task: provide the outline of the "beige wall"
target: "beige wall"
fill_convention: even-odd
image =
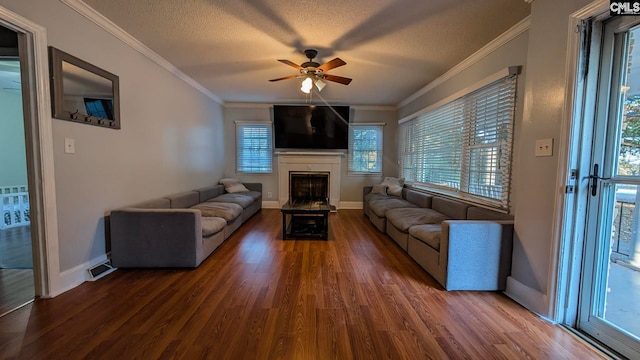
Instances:
[[[400,118],[407,117],[418,111],[452,95],[501,70],[510,66],[523,66],[518,82],[514,134],[514,143],[512,161],[512,177],[510,199],[510,212],[514,214],[517,222],[528,222],[527,218],[521,215],[524,209],[528,208],[530,199],[523,201],[523,197],[528,190],[521,185],[522,181],[529,182],[522,175],[524,168],[522,152],[529,149],[523,149],[521,142],[523,138],[528,138],[524,115],[524,106],[527,96],[526,85],[532,76],[527,56],[531,31],[525,31],[504,44],[485,56],[474,60],[471,65],[454,76],[434,87],[423,95],[400,108],[399,113]],[[512,275],[526,280],[535,275],[533,269],[526,269],[532,264],[525,264],[530,260],[522,254],[523,245],[521,239],[517,237],[514,245],[515,249],[513,256]],[[553,203],[552,194],[548,193],[543,195],[539,193],[537,201],[545,201],[549,197]],[[549,179],[536,178],[539,183],[555,182],[555,171]],[[549,259],[539,259],[544,263]]]
[[[527,75],[522,123],[518,145],[517,168],[518,183],[514,191],[520,205],[516,210],[516,237],[514,245],[512,273],[513,286],[507,292],[529,308],[544,315],[551,316],[554,310],[550,308],[553,301],[550,297],[554,293],[552,277],[555,277],[553,265],[558,255],[554,252],[560,239],[553,235],[555,206],[556,202],[562,195],[563,184],[556,183],[559,168],[565,165],[559,163],[558,144],[566,141],[562,130],[564,123],[571,120],[564,117],[567,70],[567,42],[569,31],[570,15],[591,2],[586,0],[557,1],[551,0],[536,0],[532,3],[531,22],[527,55]],[[534,157],[535,140],[545,138],[554,138],[554,157]]]
[[[263,200],[268,201],[278,201],[278,180],[277,157],[273,159],[274,166],[272,174],[249,175],[235,175],[235,121],[246,121],[251,120],[272,121],[273,110],[270,104],[233,103],[225,106],[225,138],[230,140],[225,145],[226,160],[225,169],[225,175],[237,177],[248,182],[254,181],[263,183]],[[398,175],[396,132],[397,114],[395,109],[386,107],[365,107],[351,106],[351,123],[382,122],[387,124],[384,128],[384,152],[383,171],[386,176],[394,176]],[[341,202],[362,202],[362,186],[378,183],[382,180],[382,175],[347,175],[347,157],[345,156],[342,162],[341,187]],[[267,197],[268,192],[272,192],[272,198]]]
[[[106,248],[104,216],[112,209],[155,197],[186,190],[216,182],[223,175],[224,161],[223,112],[221,106],[59,1],[11,0],[0,0],[0,5],[46,28],[48,45],[54,46],[119,76],[120,87],[122,130],[115,130],[52,119],[53,147],[55,173],[60,271],[81,271],[96,258],[104,257]],[[63,153],[65,137],[75,139],[76,154]]]
[[[504,66],[524,64],[523,73],[519,80],[513,163],[512,171],[514,178],[511,194],[512,212],[515,216],[515,234],[511,275],[506,293],[531,310],[550,318],[554,316],[554,302],[557,250],[560,240],[559,235],[554,234],[557,214],[557,204],[563,195],[564,183],[557,183],[558,174],[567,165],[559,162],[560,157],[558,144],[568,142],[563,129],[569,119],[564,116],[566,83],[568,75],[567,63],[570,15],[591,2],[586,0],[559,1],[549,0],[535,0],[532,4],[529,30],[475,63],[469,68],[400,109],[400,117],[406,116],[447,96]],[[534,152],[536,139],[554,138],[554,155],[550,157],[535,157]]]

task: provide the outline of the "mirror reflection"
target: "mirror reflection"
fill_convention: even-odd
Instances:
[[[85,70],[68,62],[62,61],[63,83],[63,108],[71,114],[78,113],[105,119],[114,120],[113,109],[113,85],[111,81],[107,79]]]
[[[117,129],[120,129],[119,106],[119,81],[117,76],[60,50],[50,47],[50,62],[53,116],[58,119]]]

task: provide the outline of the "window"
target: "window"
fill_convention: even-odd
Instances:
[[[368,174],[378,174],[382,173],[383,146],[383,128],[384,124],[351,124],[349,130],[349,147],[348,168],[351,173]]]
[[[401,176],[419,186],[423,185],[437,191],[453,192],[474,202],[496,207],[507,209],[509,192],[513,127],[517,76],[515,74],[502,77],[476,90],[429,108],[413,118],[399,125],[399,152]]]
[[[272,126],[270,122],[244,122],[236,121],[236,172],[243,173],[272,173]]]

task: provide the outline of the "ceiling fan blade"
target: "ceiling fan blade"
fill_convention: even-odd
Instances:
[[[319,67],[318,68],[318,69],[323,71],[324,72],[347,64],[340,58],[336,58],[332,60],[328,62],[327,62]]]
[[[292,61],[288,60],[279,59],[278,61],[293,67],[299,70],[303,69],[302,67],[297,64],[293,63]]]
[[[330,81],[336,82],[344,85],[348,85],[352,80],[351,78],[348,78],[334,75],[324,74],[324,79]]]
[[[269,80],[270,82],[281,81],[279,80],[293,79],[298,77],[298,75],[290,75],[292,76],[288,76],[274,79]]]

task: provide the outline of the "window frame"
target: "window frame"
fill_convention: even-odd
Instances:
[[[348,164],[348,173],[351,175],[379,175],[383,174],[384,142],[384,127],[387,123],[349,123],[349,129]],[[376,137],[377,137],[375,146],[364,149],[356,150],[356,144],[357,142],[355,134],[357,130],[372,130],[376,132]],[[360,168],[355,170],[356,162],[355,152],[369,153],[369,157],[375,152],[374,168],[370,170]],[[363,143],[367,140],[363,139]]]
[[[235,170],[237,174],[269,174],[273,173],[273,127],[271,121],[235,121],[236,157],[236,161]],[[245,142],[240,132],[247,128],[266,129],[266,135],[253,138],[260,140],[266,140],[265,145],[252,150],[265,153],[266,154],[259,154],[254,159],[264,163],[252,164],[243,164],[243,161],[252,160],[251,155],[245,156],[245,151],[249,151],[252,147],[242,146]],[[260,171],[259,168],[265,168]]]

